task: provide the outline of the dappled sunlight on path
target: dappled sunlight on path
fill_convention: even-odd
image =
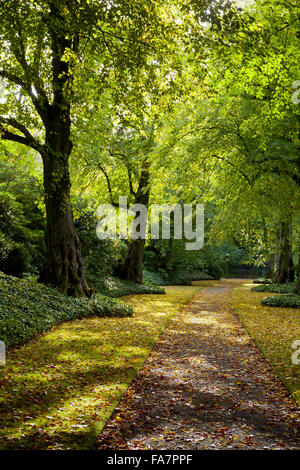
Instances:
[[[264,359],[239,320],[230,303],[229,292],[244,281],[234,280],[211,281],[207,284],[200,282],[196,284],[208,286],[188,302],[181,311],[177,313],[140,371],[98,439],[96,448],[103,449],[269,449],[300,448],[299,421],[295,403]]]

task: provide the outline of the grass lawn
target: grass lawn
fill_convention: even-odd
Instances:
[[[199,290],[199,286],[174,286],[166,288],[166,295],[142,295],[123,298],[134,307],[134,316],[123,318],[87,318],[63,323],[54,327],[51,331],[22,347],[9,350],[6,365],[0,367],[0,449],[86,449],[90,447],[131,381],[146,358],[169,320],[185,301]]]
[[[300,403],[300,365],[293,365],[291,359],[293,352],[292,343],[296,340],[300,340],[300,309],[262,306],[260,302],[262,298],[266,296],[266,293],[250,292],[250,288],[254,285],[246,282],[245,285],[234,289],[231,295],[233,305],[237,311],[241,320],[269,363],[271,364],[275,372],[291,393],[299,405]]]

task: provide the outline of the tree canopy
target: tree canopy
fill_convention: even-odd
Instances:
[[[127,280],[143,283],[143,266],[149,269],[155,253],[164,253],[156,267],[162,271],[174,268],[179,257],[188,265],[209,268],[219,262],[219,270],[224,269],[231,249],[243,252],[240,262],[265,267],[278,282],[293,281],[300,246],[299,221],[300,156],[299,149],[299,7],[289,0],[237,2],[196,0],[143,1],[69,0],[1,0],[0,19],[0,81],[2,93],[0,103],[1,160],[4,165],[2,178],[9,178],[10,164],[18,168],[17,173],[27,188],[34,181],[31,191],[36,211],[30,215],[27,202],[18,202],[18,182],[10,182],[3,197],[3,207],[10,207],[22,227],[31,227],[39,233],[45,229],[45,242],[39,241],[34,245],[42,254],[43,262],[33,268],[39,271],[39,279],[73,296],[93,295],[86,279],[85,265],[75,224],[102,203],[117,205],[119,196],[127,196],[129,203],[170,204],[204,203],[206,207],[206,246],[202,253],[184,254],[180,241],[131,240],[119,243],[113,272]],[[23,242],[3,228],[3,240],[13,240],[14,246]],[[87,241],[80,228],[84,253]]]

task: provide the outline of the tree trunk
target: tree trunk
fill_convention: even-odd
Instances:
[[[282,284],[288,282],[293,282],[295,273],[293,263],[291,243],[291,225],[289,221],[284,221],[281,223],[280,238],[280,245],[278,265],[275,273],[274,282]]]
[[[69,157],[73,146],[70,139],[71,121],[71,105],[73,97],[73,90],[74,70],[77,62],[80,36],[79,32],[80,27],[74,29],[74,25],[71,21],[73,8],[70,1],[54,1],[46,2],[45,11],[40,14],[43,27],[40,31],[41,36],[37,40],[37,44],[33,44],[29,52],[19,33],[15,33],[21,40],[8,47],[15,56],[19,66],[24,70],[20,78],[14,74],[9,74],[8,80],[21,87],[29,96],[36,111],[40,117],[45,129],[45,140],[43,144],[31,134],[24,124],[12,119],[2,118],[0,124],[0,138],[20,143],[38,151],[42,156],[44,168],[44,192],[46,211],[46,230],[45,235],[47,250],[47,259],[40,275],[40,281],[50,284],[64,293],[75,296],[86,295],[90,296],[91,292],[87,285],[80,250],[80,243],[75,231],[70,199]],[[47,80],[44,84],[39,70],[42,41],[47,37],[46,41],[51,50],[48,54],[51,59],[51,66],[47,71]],[[7,129],[3,129],[3,122],[18,130],[17,134]],[[27,57],[29,53],[33,56],[27,62]],[[8,35],[7,44],[13,35]]]
[[[275,254],[271,254],[270,257],[268,264],[268,269],[265,276],[266,279],[271,279],[272,281],[274,276],[275,262]]]
[[[130,241],[127,253],[126,258],[118,273],[121,278],[127,280],[137,283],[141,284],[143,281],[143,265],[145,245],[145,239],[139,238],[139,239]],[[135,195],[135,204],[143,204],[148,210],[150,192],[149,185],[149,177],[150,177],[148,165],[146,161],[144,168],[141,172],[138,189]]]
[[[127,280],[137,283],[142,284],[143,280],[143,271],[142,273],[144,256],[145,240],[143,239],[137,239],[139,240],[134,240],[130,242],[125,261],[120,271],[120,277]]]
[[[45,151],[42,156],[44,165],[44,188],[46,212],[46,227],[45,236],[47,251],[47,258],[44,266],[40,274],[39,281],[46,283],[58,288],[61,292],[76,297],[84,295],[91,296],[92,292],[87,285],[84,266],[81,255],[80,242],[75,230],[71,205],[70,200],[70,190],[71,186],[69,172],[69,165],[68,161],[72,146],[69,136],[69,129],[64,129],[63,126],[57,126],[58,120],[56,120],[56,129],[51,129],[46,136],[46,142]]]
[[[170,237],[168,245],[168,252],[166,256],[165,263],[165,268],[167,272],[172,272],[173,264],[173,253],[174,237]],[[175,213],[171,212],[170,220],[174,222],[174,214]]]

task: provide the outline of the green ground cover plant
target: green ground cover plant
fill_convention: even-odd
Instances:
[[[69,297],[60,293],[56,290],[26,279],[20,279],[0,273],[0,339],[5,342],[7,347],[23,344],[34,338],[37,335],[50,329],[55,325],[62,322],[93,316],[103,317],[104,316],[131,316],[133,312],[131,307],[118,299],[114,299],[98,294],[91,299],[83,298],[75,298]]]

